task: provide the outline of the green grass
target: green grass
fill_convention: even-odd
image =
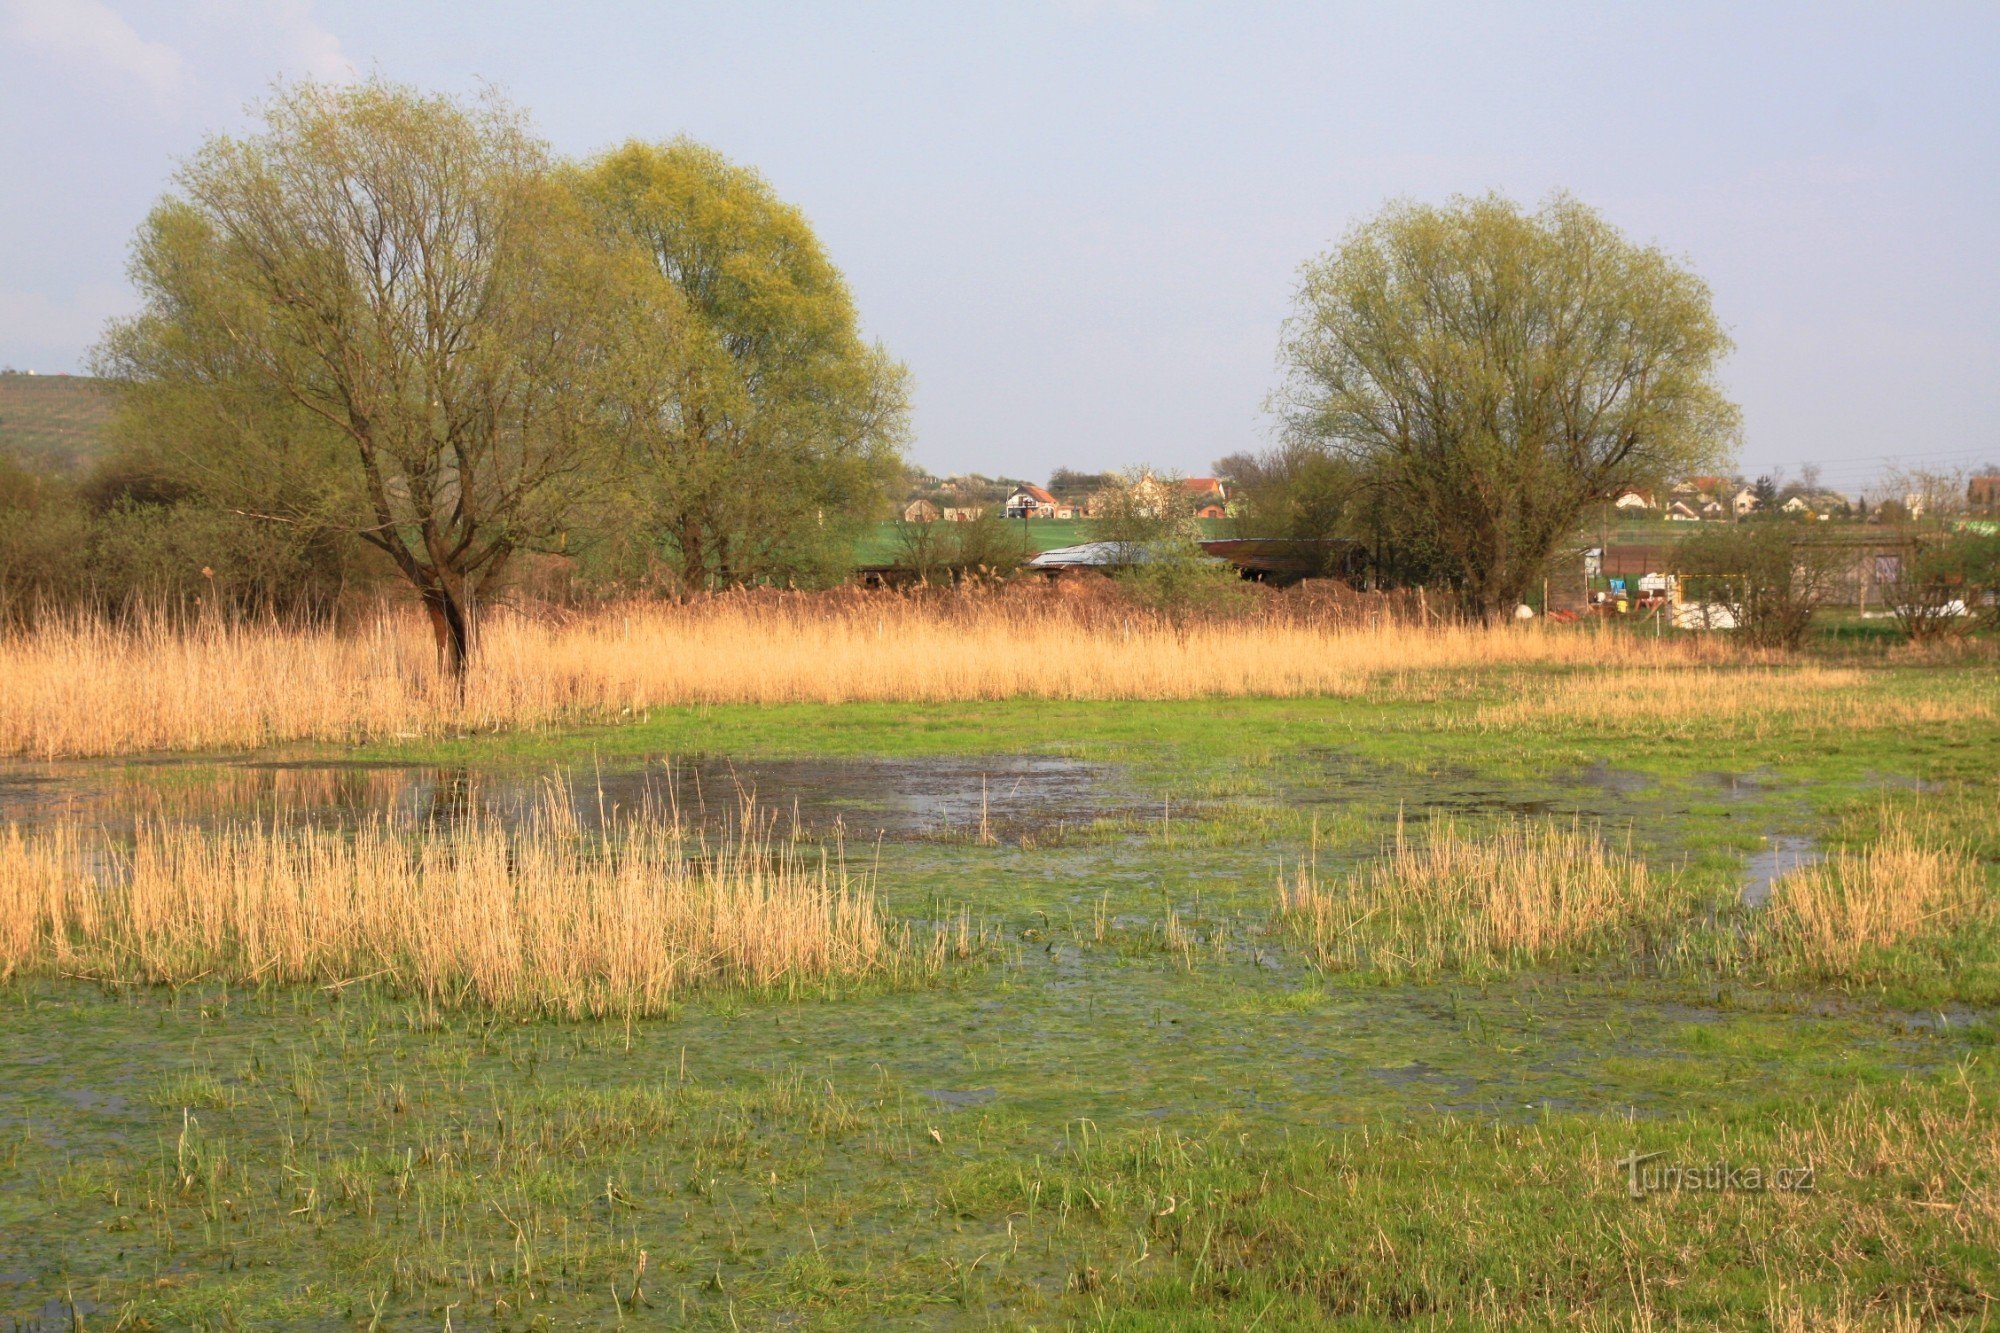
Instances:
[[[374,988],[142,988],[20,978],[0,987],[0,1316],[134,1327],[379,1326],[943,1326],[1305,1328],[1333,1325],[1822,1325],[1841,1318],[1978,1322],[2000,1289],[1998,941],[1974,933],[1847,985],[1701,964],[1690,951],[1582,951],[1509,972],[1394,980],[1321,970],[1272,915],[1277,868],[1310,856],[1328,877],[1368,862],[1395,830],[1447,815],[1475,831],[1519,815],[1602,827],[1658,875],[1687,876],[1686,931],[1753,929],[1733,897],[1745,857],[1775,833],[1866,846],[1891,812],[1966,850],[1999,893],[1993,722],[1819,727],[1807,713],[1714,720],[1699,730],[1532,721],[1481,732],[1463,725],[1476,708],[1550,681],[1496,672],[1422,698],[687,709],[656,713],[636,726],[375,747],[353,756],[516,780],[685,754],[813,761],[893,915],[927,920],[964,907],[999,942],[925,987],[855,987],[805,998],[699,995],[657,1020],[566,1023],[438,1011]],[[1098,763],[1097,797],[1031,819],[875,839],[886,769],[1026,752]],[[1668,1165],[1814,1169],[1812,1191],[1669,1192],[1629,1199],[1621,1159],[1637,1151]],[[1991,666],[1862,664],[1857,689],[1868,699],[1955,702],[1991,688]],[[88,768],[130,784],[201,782],[201,764]]]
[[[1092,520],[1037,520],[1010,520],[1010,527],[1018,533],[1024,547],[1031,554],[1098,540],[1097,524]],[[889,521],[875,524],[857,544],[853,561],[858,565],[894,565],[903,554],[899,522]],[[1199,520],[1204,533],[1212,538],[1230,535],[1232,520]]]
[[[86,376],[9,373],[0,373],[0,451],[13,453],[29,466],[64,473],[80,473],[100,454],[102,433],[111,413],[112,402],[103,382]]]

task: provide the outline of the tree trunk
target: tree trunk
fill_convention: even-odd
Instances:
[[[423,603],[437,642],[440,662],[462,693],[473,639],[473,615],[467,601],[453,594],[446,586],[434,584],[423,589]]]

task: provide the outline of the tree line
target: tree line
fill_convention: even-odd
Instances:
[[[202,571],[194,590],[311,615],[358,582],[399,580],[424,604],[448,664],[463,669],[482,609],[506,587],[551,576],[597,590],[698,591],[748,583],[827,584],[850,572],[856,538],[903,482],[911,403],[906,369],[862,334],[850,292],[805,218],[755,173],[694,142],[628,143],[582,161],[560,158],[504,99],[456,100],[377,80],[353,86],[292,85],[266,103],[256,133],[212,139],[184,164],[134,240],[131,270],[141,309],[108,330],[93,363],[119,390],[109,456],[85,485],[68,490],[0,463],[0,526],[0,595],[132,584],[149,562]],[[1619,493],[1722,467],[1734,451],[1740,417],[1718,380],[1731,345],[1705,284],[1679,259],[1628,238],[1584,204],[1561,194],[1531,209],[1494,195],[1388,206],[1303,269],[1281,337],[1275,446],[1216,464],[1236,494],[1240,532],[1361,548],[1381,580],[1452,588],[1471,617],[1507,617],[1573,544],[1590,513]],[[1017,542],[993,523],[910,537],[911,559],[928,567],[1003,560]],[[1062,471],[1051,489],[1092,494],[1114,477]]]

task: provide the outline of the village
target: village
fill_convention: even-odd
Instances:
[[[1588,511],[1575,540],[1555,555],[1537,596],[1518,607],[1520,618],[1542,615],[1571,620],[1581,615],[1652,618],[1685,630],[1735,629],[1735,613],[1724,604],[1685,597],[1679,553],[1692,525],[1783,523],[1816,549],[1814,607],[1863,619],[1894,620],[1899,596],[1908,597],[1904,564],[1930,536],[1943,532],[2000,535],[2000,469],[1957,474],[1895,474],[1873,486],[1877,499],[1822,488],[1810,466],[1798,482],[1697,475],[1659,491],[1622,488]],[[1059,469],[1047,486],[974,474],[946,478],[913,473],[900,502],[903,530],[935,523],[974,523],[994,512],[1019,528],[1019,569],[1055,578],[1117,573],[1146,558],[1146,540],[1099,536],[1094,523],[1115,512],[1184,525],[1205,554],[1251,581],[1279,588],[1331,577],[1363,590],[1398,586],[1361,539],[1273,535],[1226,476],[1180,477],[1141,468],[1126,474],[1084,474]],[[868,586],[893,586],[917,576],[911,567],[889,560],[860,566],[855,577]],[[1970,614],[1995,594],[1977,585],[1952,598],[1951,615]]]

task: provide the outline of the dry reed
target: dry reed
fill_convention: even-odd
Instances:
[[[1994,906],[1974,862],[1961,849],[1937,845],[1919,831],[1887,818],[1879,840],[1857,850],[1843,849],[1776,881],[1751,941],[1768,968],[1782,976],[1825,981],[1867,981],[1873,976],[1869,958],[1903,946],[1944,942],[1963,926],[1993,918]]]
[[[1393,844],[1373,862],[1327,883],[1308,864],[1279,879],[1279,912],[1325,969],[1433,976],[1444,971],[1504,971],[1628,944],[1637,949],[1642,931],[1669,923],[1684,901],[1677,880],[1652,876],[1644,864],[1579,826],[1544,822],[1509,822],[1485,838],[1472,836],[1444,821],[1422,843],[1411,841],[1400,824]]]
[[[1846,667],[1814,665],[1767,666],[1684,663],[1626,665],[1627,669],[1567,677],[1557,681],[1523,681],[1516,698],[1482,704],[1467,713],[1439,715],[1434,724],[1442,729],[1499,732],[1567,726],[1586,728],[1595,736],[1712,737],[1718,719],[1727,719],[1732,734],[1747,740],[1802,731],[1813,734],[1945,726],[2000,720],[2000,705],[1984,680],[1974,675],[1935,677],[1920,694],[1899,691],[1892,675]]]
[[[1277,613],[1191,624],[1049,591],[1032,595],[911,598],[893,594],[722,596],[682,604],[634,603],[559,619],[496,611],[486,621],[476,667],[462,698],[439,676],[428,632],[411,612],[384,611],[345,631],[243,623],[178,624],[156,615],[123,622],[51,621],[0,636],[0,753],[60,757],[170,749],[241,748],[291,741],[343,742],[625,717],[653,707],[706,703],[989,700],[1008,698],[1168,700],[1226,696],[1355,695],[1394,687],[1398,676],[1512,666],[1632,667],[1716,660],[1715,645],[1574,628],[1417,626],[1377,619]]]
[[[810,858],[770,835],[768,823],[711,840],[656,812],[632,816],[605,838],[583,837],[551,800],[543,816],[511,830],[482,815],[456,825],[399,833],[377,821],[352,832],[248,824],[218,829],[148,821],[129,845],[72,823],[0,836],[0,976],[57,974],[128,983],[306,983],[336,989],[366,979],[446,1008],[474,1004],[512,1012],[584,1015],[657,1013],[690,989],[714,984],[764,988],[897,974],[941,962],[944,933],[925,952],[885,925],[867,880],[851,876],[839,859]]]

